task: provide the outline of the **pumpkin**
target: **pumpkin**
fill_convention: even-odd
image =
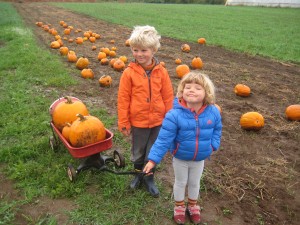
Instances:
[[[102,59],[107,57],[106,53],[101,51],[99,52],[97,57],[99,61]]]
[[[202,69],[203,65],[202,59],[199,57],[197,56],[193,58],[191,63],[191,67],[194,69]]]
[[[56,41],[51,42],[50,47],[54,49],[57,49],[61,47],[60,43],[58,43],[60,42],[56,40]]]
[[[73,43],[74,41],[75,40],[71,38],[69,39],[68,40],[69,43]]]
[[[175,60],[175,64],[176,64],[180,65],[182,62],[180,58],[176,58]]]
[[[181,79],[183,76],[190,72],[190,70],[189,66],[185,64],[180,64],[182,65],[178,65],[176,68],[176,71],[177,77]]]
[[[112,83],[112,79],[111,76],[107,75],[103,75],[103,77],[102,75],[98,81],[99,81],[100,86],[105,87],[110,87]]]
[[[108,65],[109,63],[109,62],[108,58],[104,58],[100,60],[100,64],[103,65]]]
[[[246,130],[260,130],[263,126],[264,128],[264,118],[260,113],[256,112],[248,112],[244,114],[243,114],[240,119],[240,124],[241,128],[245,129]]]
[[[90,78],[91,79],[95,78],[94,77],[94,73],[93,70],[89,68],[84,68],[86,69],[81,70],[81,77],[85,78],[86,79]]]
[[[89,36],[89,40],[92,44],[93,43],[96,41],[96,38],[92,36],[90,38]]]
[[[71,33],[71,29],[70,28],[66,28],[64,31],[65,36],[66,35],[69,35]]]
[[[75,52],[73,51],[69,51],[67,55],[68,61],[71,62],[77,62],[77,57]]]
[[[111,47],[111,51],[117,51],[117,47],[116,46],[112,46],[114,47]]]
[[[91,34],[87,31],[85,32],[84,32],[83,36],[87,38],[90,38]]]
[[[99,34],[95,34],[95,38],[98,39],[102,38],[101,37],[101,35]]]
[[[94,45],[93,44],[92,49],[93,51],[97,49],[98,48]]]
[[[246,97],[250,96],[251,92],[250,86],[249,88],[247,85],[241,84],[237,84],[234,89],[235,94],[239,96]]]
[[[181,50],[184,52],[189,53],[190,51],[190,46],[188,44],[185,44],[181,45]]]
[[[128,38],[125,42],[125,46],[129,47],[130,45],[130,40]]]
[[[61,39],[61,36],[60,35],[56,35],[55,38],[55,40]]]
[[[160,63],[164,68],[166,66],[164,61],[160,61]]]
[[[81,37],[77,37],[75,40],[76,43],[78,44],[82,44],[83,42],[83,38]]]
[[[73,122],[70,129],[69,136],[70,144],[75,147],[81,147],[92,144],[104,140],[106,136],[106,130],[102,122],[97,117],[93,116],[84,116],[81,114],[77,114],[78,119]]]
[[[126,56],[122,55],[124,56],[120,56],[119,59],[121,60],[126,64],[128,60]]]
[[[114,70],[118,71],[122,71],[125,67],[125,63],[120,59],[116,59],[116,60],[113,65]]]
[[[112,50],[109,52],[109,56],[111,57],[115,57],[116,56],[116,52]]]
[[[69,136],[71,125],[72,124],[68,123],[63,127],[62,132],[62,136],[69,142],[70,142],[69,137]]]
[[[200,44],[206,44],[206,39],[204,38],[200,38],[196,41]]]
[[[300,104],[296,104],[298,105],[291,105],[286,108],[285,113],[287,119],[292,120],[300,120]]]
[[[109,62],[110,65],[113,69],[113,65],[116,60],[118,59],[116,58],[112,58]]]
[[[40,27],[43,25],[43,22],[36,22],[36,25]]]
[[[76,64],[76,68],[81,70],[87,68],[89,64],[89,62],[88,58],[82,57],[81,57],[77,60]]]
[[[57,104],[57,106],[53,109],[52,118],[53,123],[61,132],[63,128],[67,123],[68,123],[72,124],[77,118],[77,114],[79,113],[83,115],[89,115],[88,109],[86,108],[85,104],[80,101],[76,101],[72,100],[72,98],[68,96],[66,96],[65,98],[64,96],[64,100]]]
[[[106,47],[103,47],[99,50],[102,52],[103,52],[107,55],[109,55],[110,51],[110,49]]]
[[[115,44],[115,40],[110,40],[109,43],[111,44]]]
[[[64,56],[68,54],[69,50],[68,47],[60,47],[60,54]]]

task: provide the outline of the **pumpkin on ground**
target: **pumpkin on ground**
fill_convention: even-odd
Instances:
[[[52,42],[51,41],[50,47],[54,49],[57,49],[61,47],[61,45],[59,41],[57,40]]]
[[[184,52],[189,53],[190,51],[190,46],[188,44],[185,44],[181,45],[181,50]]]
[[[76,64],[76,68],[81,70],[87,68],[89,64],[89,62],[88,58],[84,57],[80,57],[77,61]]]
[[[180,65],[182,62],[183,61],[179,58],[176,58],[175,60],[175,64]]]
[[[93,79],[94,78],[94,74],[93,70],[89,68],[84,68],[86,69],[81,70],[81,77],[82,77],[86,79]]]
[[[291,105],[286,108],[285,113],[287,119],[290,120],[298,120],[299,122],[300,118],[300,104],[295,104],[297,105]]]
[[[202,69],[203,65],[202,59],[200,57],[196,56],[192,59],[191,66],[193,69]]]
[[[77,56],[75,52],[73,51],[69,51],[67,55],[68,61],[71,62],[77,62]]]
[[[185,64],[180,64],[182,65],[178,65],[176,68],[176,71],[177,77],[181,79],[183,76],[190,72],[190,70],[189,66]]]
[[[60,54],[64,56],[68,54],[69,50],[68,47],[66,47],[62,46],[64,47],[60,47]]]
[[[246,97],[250,96],[251,92],[250,86],[249,88],[247,85],[241,84],[237,84],[234,89],[235,94],[242,97]]]
[[[103,75],[103,77],[102,75],[98,81],[99,81],[100,86],[105,87],[110,87],[112,83],[112,79],[111,76],[107,75]]]
[[[76,101],[72,100],[72,98],[68,96],[66,96],[64,101],[59,102],[57,105],[53,110],[52,116],[52,120],[55,127],[61,131],[62,131],[63,127],[68,123],[72,124],[77,118],[77,114],[79,113],[83,115],[89,115],[88,109],[86,108],[85,104],[80,101]]]
[[[78,119],[77,119],[72,123],[69,134],[70,144],[75,147],[81,147],[92,144],[104,140],[106,136],[106,132],[105,128],[103,124],[97,117],[91,116],[84,116],[80,114],[77,114]]]
[[[122,71],[125,67],[125,63],[120,59],[116,59],[116,60],[113,65],[114,70],[118,71]]]
[[[243,114],[240,119],[240,124],[241,128],[245,129],[246,130],[259,130],[264,127],[264,118],[260,113],[256,112],[248,112],[244,114]]]
[[[200,38],[196,41],[200,44],[206,44],[206,39],[204,38]]]

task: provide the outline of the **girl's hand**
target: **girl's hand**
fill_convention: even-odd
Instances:
[[[150,161],[145,165],[145,166],[143,170],[143,172],[147,174],[148,173],[154,168],[155,164],[154,162]]]

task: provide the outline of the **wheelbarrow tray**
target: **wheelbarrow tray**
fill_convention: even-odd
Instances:
[[[113,134],[112,132],[105,128],[106,132],[106,136],[104,140],[88,145],[81,147],[73,147],[63,136],[61,132],[57,129],[53,123],[54,122],[50,122],[51,126],[53,130],[57,135],[67,149],[74,158],[83,158],[102,152],[111,148],[113,144],[112,142]]]

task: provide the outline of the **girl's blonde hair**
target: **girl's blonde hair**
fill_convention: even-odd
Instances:
[[[157,52],[161,45],[160,44],[160,40],[161,36],[158,33],[154,27],[147,25],[145,26],[135,26],[129,39],[130,46],[133,47],[151,48],[154,52]]]
[[[204,88],[205,92],[204,104],[213,104],[215,101],[215,89],[214,85],[208,76],[202,73],[194,72],[190,72],[184,76],[181,80],[178,86],[177,91],[177,96],[178,98],[182,98],[183,92],[183,90],[186,84],[193,83],[199,84],[200,85]]]

